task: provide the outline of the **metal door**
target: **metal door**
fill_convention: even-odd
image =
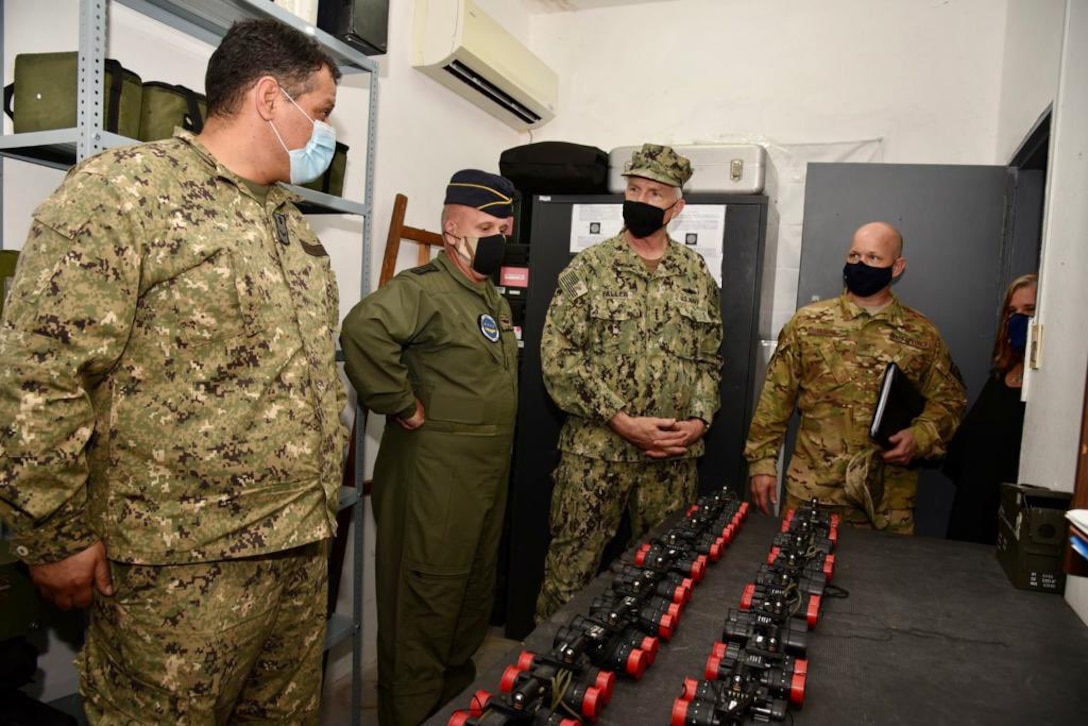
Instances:
[[[842,292],[842,269],[853,232],[863,223],[878,220],[892,222],[904,233],[907,270],[893,288],[902,302],[928,316],[942,333],[967,384],[969,405],[978,396],[988,374],[999,309],[1008,280],[1036,269],[1041,232],[1036,221],[1041,207],[1041,175],[1019,175],[1002,166],[978,166],[812,163],[808,167],[797,305],[836,296]],[[917,514],[917,534],[944,537],[952,494],[952,483],[935,469],[922,469]]]

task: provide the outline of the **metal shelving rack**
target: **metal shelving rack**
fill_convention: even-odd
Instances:
[[[363,217],[361,298],[369,292],[373,181],[375,164],[378,99],[378,66],[368,56],[267,0],[79,0],[79,31],[77,97],[77,127],[28,133],[0,135],[0,156],[65,170],[78,161],[108,148],[136,143],[136,140],[103,130],[103,108],[104,64],[108,32],[108,9],[113,1],[214,46],[235,21],[252,18],[274,18],[315,38],[340,66],[342,73],[369,73],[365,187],[362,203],[291,185],[285,185],[304,199],[300,207],[306,214],[349,214]],[[365,429],[358,426],[356,445],[355,487],[342,487],[339,498],[340,511],[353,507],[353,607],[350,615],[334,614],[327,623],[326,651],[350,638],[352,642],[352,725],[360,725],[362,701],[362,593],[364,536],[363,477]],[[0,68],[2,72],[4,2],[0,0]]]

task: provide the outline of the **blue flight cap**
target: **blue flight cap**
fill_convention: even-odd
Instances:
[[[514,200],[515,188],[512,182],[501,176],[474,169],[466,169],[457,172],[452,176],[447,187],[444,204],[456,204],[472,207],[500,219],[505,219],[512,216],[512,207]]]

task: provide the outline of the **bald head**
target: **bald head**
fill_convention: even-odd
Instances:
[[[902,275],[907,263],[902,256],[903,238],[898,229],[889,223],[877,221],[868,223],[858,228],[854,235],[846,260],[847,264],[844,268],[844,279],[850,295],[856,301],[864,299],[869,306],[883,304],[890,300],[890,286],[892,281]],[[887,272],[875,272],[874,267]],[[875,290],[876,285],[883,285]]]
[[[860,240],[869,245],[881,247],[886,250],[888,260],[894,260],[902,256],[903,242],[903,237],[900,231],[892,224],[880,221],[875,221],[863,225],[855,232],[854,239],[855,244]]]

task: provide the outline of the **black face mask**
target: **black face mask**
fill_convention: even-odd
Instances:
[[[479,238],[469,237],[459,237],[447,232],[454,240],[463,240],[468,254],[455,246],[454,250],[459,257],[469,264],[470,268],[481,275],[489,277],[499,271],[505,255],[505,235],[497,234]]]
[[[625,226],[636,238],[646,238],[663,227],[665,214],[668,210],[675,206],[676,202],[664,209],[642,202],[625,200],[623,204],[623,218]]]
[[[472,269],[482,275],[489,277],[500,270],[505,253],[505,235],[497,234],[478,238],[473,255]]]
[[[845,263],[843,270],[843,276],[847,289],[856,296],[864,298],[870,297],[889,285],[892,280],[892,272],[893,266],[883,267],[872,267],[860,262],[855,263]]]

